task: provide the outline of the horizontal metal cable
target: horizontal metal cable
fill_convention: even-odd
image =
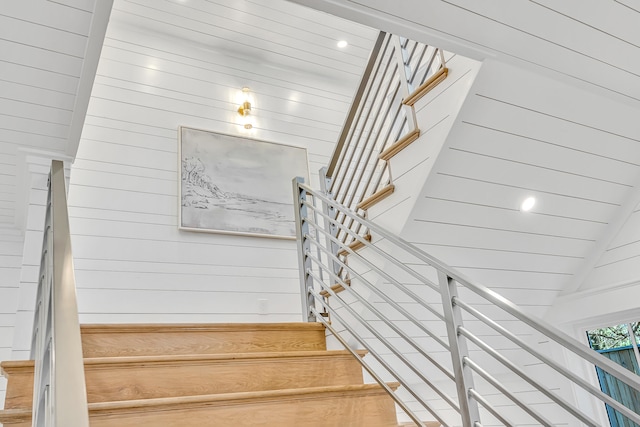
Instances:
[[[417,367],[405,357],[402,353],[371,325],[336,293],[332,290],[330,286],[321,281],[312,271],[306,272],[312,277],[334,298],[341,302],[343,307],[353,316],[370,332],[381,342],[404,364],[421,380],[433,390],[448,404],[457,411],[460,412],[458,405],[450,397],[445,394],[428,379],[424,375]],[[388,319],[380,315],[380,319],[388,325]],[[312,295],[322,297],[317,292],[311,290]],[[358,302],[365,303],[365,300],[360,299]],[[326,308],[330,310],[330,306],[326,303]],[[350,291],[348,287],[344,290]],[[324,300],[321,304],[325,305]]]
[[[571,381],[603,402],[609,405],[638,424],[640,424],[640,415],[634,412],[580,377],[527,344],[517,336],[465,302],[461,301],[458,297],[453,297],[453,303],[466,311],[529,353]]]
[[[363,81],[366,87],[364,97],[354,99],[353,104],[357,110],[356,116],[351,118],[355,118],[355,123],[351,122],[345,124],[343,128],[343,134],[348,133],[348,139],[342,140],[342,134],[336,149],[341,146],[346,149],[345,154],[353,143],[355,134],[359,135],[355,140],[357,145],[367,124],[371,111],[371,106],[375,103],[369,100],[373,92],[373,100],[375,100],[380,90],[380,86],[384,83],[391,62],[388,58],[383,67],[383,60],[385,59],[390,47],[391,36],[387,36],[385,44],[381,51],[375,53],[375,63],[371,66],[375,66],[375,70],[372,76],[363,76]],[[345,163],[346,156],[341,159],[340,165],[336,170],[337,173],[333,174],[333,170],[330,163],[327,173],[332,173],[333,181],[331,185],[331,191],[335,193],[339,193],[342,186],[347,181],[344,177],[349,168],[355,150],[351,150],[351,155]],[[361,120],[363,124],[360,132],[356,134]],[[340,178],[340,172],[344,173]],[[347,165],[346,169],[343,164]],[[337,190],[335,185],[338,185]]]
[[[367,287],[378,295],[391,305],[395,309],[404,315],[413,323],[424,332],[432,338],[445,349],[449,351],[449,345],[429,329],[423,325],[421,321],[411,314],[405,309],[389,297],[382,291],[368,282],[366,279],[341,260],[331,253],[326,248],[322,247],[323,250],[332,261],[355,276],[367,283]],[[395,280],[389,276],[381,269],[373,263],[361,256],[361,261],[374,270],[386,279],[388,277],[395,282]],[[350,255],[359,256],[357,253],[350,248],[346,247],[343,249],[347,250]],[[327,237],[333,241],[334,239],[329,233],[322,231]],[[397,283],[402,287],[404,285]],[[336,274],[335,276],[339,278]],[[429,305],[423,302],[424,304]]]
[[[377,265],[347,246],[341,245],[339,241],[329,233],[324,230],[319,231],[331,241],[337,244],[350,255],[356,257],[382,277],[397,288],[409,296],[417,303],[421,306],[426,309],[440,320],[444,321],[444,316],[426,302],[418,295],[409,289],[403,284],[399,282]],[[407,314],[407,317],[414,318],[420,328],[437,342],[444,348],[449,350],[449,345],[443,340],[433,333],[410,314]],[[355,274],[359,274],[352,270],[348,265],[333,254],[327,251],[327,255],[333,262],[338,264],[343,269],[351,271]],[[389,298],[377,288],[373,288],[375,292],[386,300],[384,301],[389,301]],[[405,309],[398,308],[407,313]],[[369,247],[376,247],[374,246],[366,246]]]
[[[516,425],[507,420],[500,414],[497,411],[490,402],[489,402],[481,395],[474,389],[469,389],[468,392],[470,396],[479,403],[490,413],[497,419],[506,427],[514,427]]]
[[[399,335],[424,357],[445,374],[450,380],[455,381],[453,373],[447,369],[430,356],[430,355],[407,334],[399,328],[370,303],[358,293],[341,278],[331,271],[329,268],[319,264],[332,278],[332,282],[336,282],[342,285],[345,290],[357,299],[377,316],[389,327]],[[395,303],[391,302],[390,305],[408,318],[410,322],[414,324],[430,336],[433,337],[433,333],[422,325],[420,321],[416,319],[409,313],[400,307]],[[372,291],[377,293],[376,287],[366,280],[364,277],[350,269],[349,270],[359,279],[359,283]],[[317,265],[319,261],[311,256],[310,257]],[[434,340],[438,341],[437,336]],[[327,253],[329,251],[322,249]]]
[[[391,36],[384,32],[380,32],[371,52],[369,59],[362,76],[361,81],[351,104],[351,108],[344,123],[342,132],[339,138],[331,158],[330,164],[327,169],[327,177],[334,177],[334,171],[342,156],[344,146],[347,138],[347,134],[351,128],[354,119],[361,104],[360,101],[370,81],[370,76],[376,63],[378,62],[378,57],[384,42],[388,43]]]
[[[463,360],[464,364],[469,367],[483,378],[490,384],[502,393],[529,415],[546,427],[554,427],[554,425],[539,414],[531,409],[529,406],[516,397],[513,393],[509,392],[506,387],[472,360],[468,357],[464,357]]]
[[[331,311],[333,316],[340,324],[346,328],[349,332],[384,368],[390,374],[416,399],[416,401],[430,413],[445,427],[449,426],[431,406],[421,398],[421,397],[399,373],[381,356],[374,350],[370,346],[362,336],[355,331],[327,302],[316,292],[311,289],[311,293],[326,311]],[[334,293],[329,288],[328,291]],[[457,409],[456,405],[453,409]]]
[[[341,206],[331,199],[320,193],[313,190],[305,184],[300,184],[301,188],[306,190],[315,197],[347,216],[362,223],[365,227],[399,247],[428,265],[442,272],[463,286],[487,300],[564,347],[568,350],[578,355],[587,361],[600,367],[607,372],[612,374],[633,388],[640,391],[640,376],[630,375],[626,369],[585,346],[580,342],[555,328],[541,319],[536,318],[526,313],[515,304],[489,288],[475,283],[470,279],[436,258],[428,254],[378,225],[360,217]]]
[[[335,330],[329,322],[325,320],[323,316],[319,313],[315,307],[311,307],[311,311],[317,318],[332,334],[343,346],[348,351],[353,355],[360,364],[374,379],[392,398],[413,421],[420,427],[425,427],[425,426],[415,413],[408,408],[408,407],[382,379],[376,373],[363,359],[359,354],[348,345],[347,341],[343,339],[341,335]]]
[[[587,425],[593,427],[598,427],[598,424],[588,417],[583,414],[564,399],[551,392],[542,384],[532,378],[521,369],[508,359],[490,346],[474,334],[464,327],[461,326],[457,328],[460,334],[468,339],[518,376],[554,402],[575,417]]]
[[[389,254],[366,240],[364,238],[329,216],[323,212],[313,204],[307,201],[303,201],[302,203],[313,210],[336,226],[341,230],[353,236],[358,241],[364,244],[365,246],[373,248],[377,253],[382,255],[397,266],[413,277],[439,294],[441,289],[435,283],[406,266],[406,265]],[[444,320],[444,316],[440,315],[440,319]],[[348,247],[342,244],[340,245],[346,248]]]

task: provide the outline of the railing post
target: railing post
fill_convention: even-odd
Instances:
[[[327,176],[327,167],[323,167],[319,170],[320,184],[321,191],[328,198],[335,199],[330,191],[332,178]],[[325,217],[324,224],[324,229],[328,231],[331,237],[337,237],[338,233],[338,226]],[[327,203],[323,202],[323,213],[332,219],[337,219],[337,212],[335,208]],[[340,246],[328,236],[326,236],[326,246],[332,252],[330,253],[336,256]],[[338,263],[332,260],[331,261],[332,270],[334,274],[338,275],[341,269]]]
[[[315,322],[316,318],[311,308],[315,303],[314,298],[310,291],[313,284],[313,279],[308,272],[311,268],[311,260],[308,255],[310,248],[310,244],[305,236],[309,233],[309,224],[302,218],[307,218],[308,213],[307,208],[302,202],[306,200],[307,196],[307,192],[298,185],[304,182],[304,178],[296,177],[293,181],[294,208],[296,227],[296,238],[298,253],[299,268],[303,317],[303,321]]]
[[[468,390],[474,388],[473,379],[473,374],[470,368],[465,366],[463,362],[464,357],[468,356],[467,340],[458,333],[458,327],[463,325],[461,309],[453,304],[453,298],[457,296],[457,286],[455,281],[445,273],[439,270],[438,274],[443,306],[443,312],[445,319],[453,366],[453,373],[454,373],[462,420],[464,427],[474,427],[475,424],[480,422],[478,406],[477,402],[470,397]]]

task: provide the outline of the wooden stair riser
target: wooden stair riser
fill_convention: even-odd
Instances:
[[[149,401],[119,402],[104,404],[90,404],[90,417],[91,427],[177,427],[206,426],[263,427],[284,426],[327,427],[396,427],[395,408],[393,402],[380,387],[368,385],[359,387],[349,386],[342,390],[324,390],[320,387],[315,393],[304,389],[300,392],[257,395],[250,398],[236,398],[220,399],[217,395],[213,400],[201,399],[167,400],[161,406]],[[28,427],[30,422],[11,423],[9,417],[3,417],[5,427]],[[26,414],[22,419],[29,418]]]
[[[142,325],[130,326],[108,325],[91,325],[82,327],[82,337],[84,358],[104,357],[162,355],[240,353],[280,351],[317,351],[326,349],[324,329],[315,323],[293,323],[288,326],[251,324],[205,325]]]
[[[155,398],[190,396],[253,391],[301,388],[305,387],[361,384],[363,380],[361,366],[349,352],[337,351],[298,356],[290,352],[285,354],[273,353],[278,357],[240,355],[231,359],[176,358],[172,360],[145,360],[116,363],[116,357],[113,361],[86,359],[85,367],[88,401],[92,403]],[[6,369],[9,379],[5,407],[9,409],[22,408],[31,408],[33,388],[33,364],[29,367],[14,370]]]

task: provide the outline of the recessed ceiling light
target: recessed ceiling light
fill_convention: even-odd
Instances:
[[[337,42],[337,47],[341,48],[345,48],[348,44],[348,42],[344,40],[341,40]]]
[[[535,204],[536,203],[536,199],[533,197],[529,197],[523,201],[521,205],[521,211],[526,212],[531,210]]]

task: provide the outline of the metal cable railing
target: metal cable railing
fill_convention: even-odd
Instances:
[[[391,170],[387,161],[379,156],[391,145],[418,132],[413,106],[403,103],[413,91],[444,66],[444,55],[439,49],[390,34],[381,32],[375,44],[331,160],[325,172],[328,184],[328,190],[338,202],[357,212],[361,210],[360,204],[368,197],[374,194],[392,182]],[[360,225],[338,212],[338,221],[359,234],[365,234]],[[341,242],[348,243],[353,240],[348,232],[339,231],[337,237]]]
[[[392,395],[400,407],[418,426],[429,416],[445,426],[518,425],[531,424],[547,426],[576,422],[589,426],[601,426],[589,407],[587,411],[570,397],[576,390],[584,390],[596,402],[609,405],[633,422],[640,425],[640,415],[604,393],[596,385],[569,369],[566,362],[537,347],[532,337],[543,336],[545,340],[578,358],[587,370],[597,366],[635,390],[640,390],[640,378],[579,342],[533,316],[493,291],[475,283],[446,265],[379,226],[363,218],[328,195],[316,191],[296,180],[294,186],[303,305],[308,320],[322,322],[335,337],[353,353],[377,382],[398,381],[402,387]],[[369,241],[330,213],[334,211],[374,233],[377,239]],[[337,238],[331,227],[338,229],[365,246],[359,250],[354,250]],[[547,369],[546,377],[539,377],[530,369],[534,365]],[[562,379],[569,385],[551,387],[547,381]],[[349,274],[349,282],[336,273],[336,266]],[[336,248],[347,253],[348,263],[336,255]],[[363,359],[355,352],[362,347],[370,354]],[[339,292],[332,287],[337,284],[345,290]]]
[[[39,427],[59,426],[70,427],[89,427],[89,420],[80,331],[68,216],[63,162],[54,160],[51,167],[41,263],[34,321],[31,356],[35,361],[34,396],[33,400],[32,425]]]

